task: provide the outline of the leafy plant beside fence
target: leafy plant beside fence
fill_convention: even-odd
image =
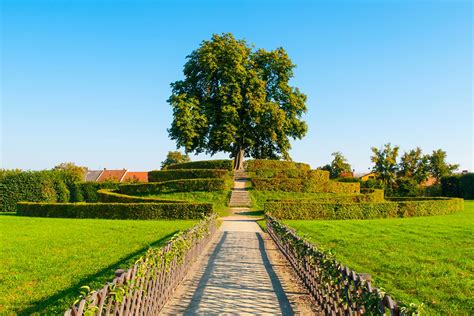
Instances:
[[[143,257],[138,260],[134,266],[118,276],[100,290],[90,291],[86,286],[83,294],[65,314],[66,316],[95,315],[157,315],[171,296],[178,285],[183,279],[189,270],[193,261],[204,249],[216,232],[216,215],[213,214],[189,229],[176,235],[162,248],[151,248]]]
[[[387,312],[392,315],[417,315],[421,309],[415,305],[403,306],[399,305],[387,294],[376,288],[372,287],[371,282],[347,267],[337,262],[331,252],[322,251],[300,237],[291,229],[281,223],[272,216],[266,215],[266,228],[269,234],[287,258],[312,297],[321,308],[325,315],[358,315],[362,314],[373,315],[383,315]]]

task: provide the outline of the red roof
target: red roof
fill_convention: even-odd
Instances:
[[[121,182],[148,182],[148,172],[130,172],[130,171],[126,173]]]
[[[96,179],[97,182],[114,181],[120,182],[123,178],[127,171],[126,169],[118,170],[110,170],[104,169],[104,170],[97,180]]]

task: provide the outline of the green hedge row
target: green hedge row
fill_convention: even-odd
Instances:
[[[223,178],[230,177],[232,173],[228,170],[224,169],[173,169],[171,170],[157,170],[148,172],[148,178],[149,182],[161,182],[174,180],[189,179],[194,179],[199,178],[203,179],[210,178]]]
[[[105,189],[97,191],[99,198],[99,202],[106,203],[188,203],[188,201],[178,200],[164,199],[144,197],[133,196],[122,194]]]
[[[119,186],[119,192],[123,194],[132,195],[144,195],[164,193],[177,192],[206,191],[217,191],[226,190],[228,187],[228,182],[224,179],[185,179],[183,180],[176,180],[164,182],[154,182],[139,184],[123,184]]]
[[[317,170],[295,169],[257,169],[255,172],[255,176],[258,178],[292,178],[309,179],[313,179],[316,181],[329,181],[329,177],[330,175],[328,171],[322,170]]]
[[[443,196],[456,197],[460,197],[466,199],[474,199],[474,173],[466,173],[468,174],[455,175],[441,178],[441,187]]]
[[[97,202],[101,199],[97,191],[105,189],[112,190],[117,190],[119,186],[119,182],[78,182],[73,184],[70,188],[70,198],[69,202],[87,202],[92,203]]]
[[[17,204],[17,214],[23,216],[45,217],[66,218],[90,218],[113,219],[198,219],[203,217],[212,213],[212,204],[206,203],[43,203],[21,202]]]
[[[254,160],[249,160],[245,162],[247,171],[253,172],[257,172],[257,170],[264,169],[273,169],[280,170],[293,169],[310,170],[310,165],[303,163],[298,163],[290,161],[276,160],[256,159]]]
[[[17,202],[22,201],[47,202],[65,202],[69,201],[70,193],[65,180],[65,174],[61,171],[17,171],[2,171],[0,179],[0,211],[7,212],[11,212],[15,211]]]
[[[254,190],[269,191],[283,191],[292,192],[335,193],[345,194],[358,193],[360,192],[360,183],[347,183],[331,181],[322,181],[319,179],[303,179],[281,178],[252,178],[252,186]]]
[[[443,215],[462,210],[464,207],[463,200],[455,198],[451,199],[422,200],[418,200],[392,201],[377,203],[332,203],[310,202],[293,201],[289,202],[266,202],[264,208],[265,212],[279,219],[309,220],[318,219],[330,220],[343,219],[365,219],[384,218]]]
[[[383,190],[378,189],[370,190],[364,189],[363,193],[349,194],[332,194],[328,195],[316,196],[311,198],[297,199],[280,199],[268,200],[268,202],[291,202],[295,203],[300,202],[335,203],[352,203],[373,202],[377,203],[381,202],[385,202]]]
[[[182,163],[174,164],[167,167],[167,169],[218,169],[233,170],[233,161],[231,160],[208,160],[204,161],[197,161]]]

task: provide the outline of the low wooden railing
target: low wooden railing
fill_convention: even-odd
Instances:
[[[216,215],[212,215],[191,228],[175,236],[162,248],[150,249],[144,257],[140,258],[133,267],[117,276],[113,281],[105,285],[102,289],[88,293],[78,302],[65,312],[66,316],[87,315],[157,315],[187,273],[192,263],[204,249],[216,232]]]
[[[267,231],[279,248],[287,258],[316,303],[325,315],[359,315],[363,314],[374,315],[412,315],[413,311],[406,307],[400,308],[394,300],[387,294],[372,286],[366,275],[359,274],[337,262],[330,253],[326,253],[319,250],[314,246],[297,235],[294,231],[267,213],[266,217]]]

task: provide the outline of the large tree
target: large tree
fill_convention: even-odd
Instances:
[[[294,65],[283,48],[270,51],[262,49],[256,50],[245,41],[235,39],[232,34],[213,35],[211,40],[203,41],[200,46],[188,56],[184,68],[184,79],[171,84],[172,94],[168,101],[173,109],[173,123],[168,131],[171,138],[176,141],[178,147],[184,147],[187,152],[214,154],[221,151],[230,153],[236,169],[242,169],[244,157],[276,159],[289,159],[290,139],[300,139],[306,134],[307,124],[300,119],[306,111],[306,95],[288,84],[293,75]]]
[[[334,157],[331,163],[320,168],[320,169],[329,171],[330,173],[330,177],[333,178],[338,178],[342,176],[344,174],[350,174],[352,173],[351,166],[341,152],[336,152],[332,153],[333,158]]]
[[[179,151],[169,151],[167,155],[165,160],[161,163],[161,168],[164,169],[173,164],[180,163],[189,162],[192,160],[191,159],[187,154],[183,154]]]
[[[427,180],[429,176],[430,172],[429,159],[429,155],[424,155],[420,147],[416,148],[404,153],[401,157],[399,165],[399,169],[398,176],[405,178],[411,178],[419,184]]]
[[[440,149],[439,149],[432,152],[432,154],[429,158],[430,166],[430,171],[434,178],[439,182],[441,178],[452,174],[455,170],[459,168],[459,164],[450,164],[446,162],[446,152]]]
[[[375,147],[371,148],[373,155],[371,156],[371,160],[374,164],[372,171],[377,174],[377,178],[383,181],[387,185],[392,185],[396,180],[396,174],[398,170],[397,157],[398,157],[399,147],[397,146],[392,147],[391,143],[386,143],[383,147],[379,149]]]

